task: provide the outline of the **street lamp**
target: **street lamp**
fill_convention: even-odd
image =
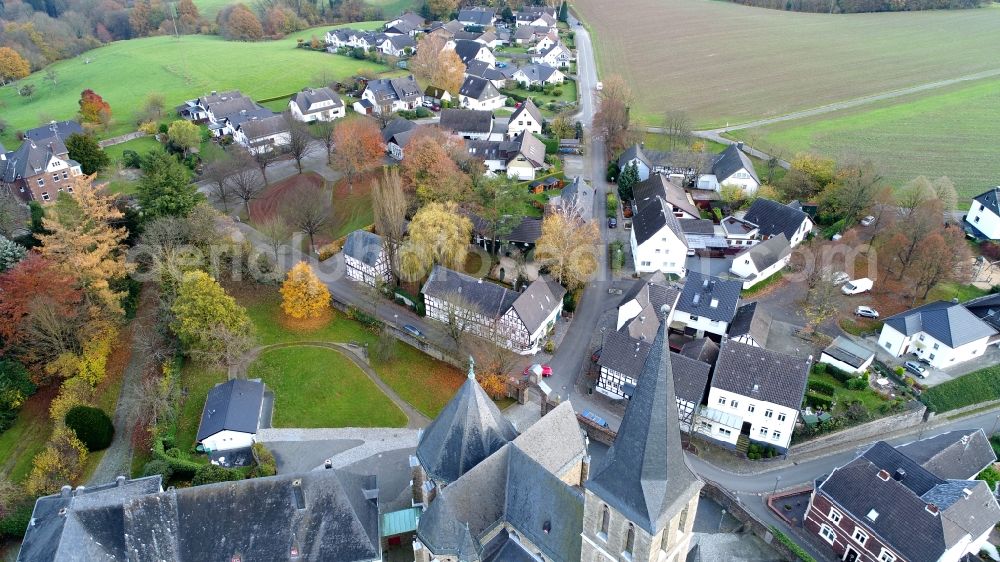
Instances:
[[[717,530],[717,532],[721,532],[721,527],[726,514],[726,510],[722,508],[719,524]]]
[[[781,475],[776,475],[776,478],[774,487],[772,491],[772,496],[774,495],[781,479]]]

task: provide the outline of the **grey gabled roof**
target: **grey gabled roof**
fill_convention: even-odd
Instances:
[[[540,64],[530,64],[519,68],[518,71],[524,74],[527,79],[532,83],[537,82],[543,82],[549,79],[554,73],[559,72],[557,69],[548,65]]]
[[[717,178],[720,183],[741,169],[745,169],[758,184],[760,183],[753,165],[748,156],[740,150],[736,144],[730,144],[715,160],[712,166],[712,172]]]
[[[712,220],[708,219],[679,219],[682,230],[685,234],[693,234],[710,235],[714,234],[714,224]]]
[[[605,336],[602,344],[601,353],[598,363],[601,366],[629,376],[635,377],[645,364],[652,343],[631,337],[625,329],[608,331]]]
[[[459,91],[460,95],[472,98],[481,101],[502,96],[490,80],[471,75],[466,77]]]
[[[213,387],[207,395],[196,440],[201,441],[221,431],[226,430],[256,434],[263,401],[264,385],[260,380],[232,379]]]
[[[658,233],[665,227],[669,228],[682,244],[687,245],[686,238],[679,222],[668,203],[657,197],[654,204],[648,204],[637,211],[632,220],[633,230],[637,244],[641,245]]]
[[[456,39],[454,42],[454,49],[463,63],[468,64],[470,61],[477,60],[476,57],[482,49],[488,49],[484,45],[475,41],[466,39]]]
[[[692,315],[728,323],[732,321],[734,317],[742,288],[742,281],[724,279],[696,272],[688,272],[683,289],[677,303],[677,309]],[[712,306],[713,301],[717,301],[715,306]]]
[[[714,366],[717,360],[719,349],[718,345],[713,341],[706,337],[702,337],[686,342],[681,348],[680,353],[685,356]]]
[[[696,404],[700,404],[705,395],[710,378],[711,365],[675,352],[671,352],[671,362],[675,392],[677,398]]]
[[[405,119],[401,117],[397,117],[387,124],[381,131],[383,141],[388,142],[399,136],[412,131],[418,126],[415,122]]]
[[[995,329],[1000,329],[1000,294],[990,294],[962,303],[965,308]]]
[[[646,205],[656,204],[656,198],[661,198],[674,207],[694,217],[699,217],[700,213],[698,209],[688,198],[687,194],[683,188],[669,181],[665,174],[651,174],[647,180],[637,183],[633,188],[633,195],[640,213]]]
[[[765,198],[758,198],[753,202],[745,215],[744,219],[759,226],[759,233],[764,236],[772,236],[783,232],[790,240],[798,228],[802,225],[803,221],[809,218],[807,214],[800,210]]]
[[[857,369],[874,356],[874,352],[857,343],[843,335],[838,335],[830,345],[823,350],[823,353],[837,360],[845,363]]]
[[[619,157],[618,162],[619,167],[623,168],[632,160],[637,159],[649,166],[649,161],[638,144],[634,144],[626,149]]]
[[[990,189],[974,197],[973,200],[979,202],[984,207],[996,215],[1000,216],[1000,190],[1000,186],[990,188]]]
[[[58,137],[50,137],[37,141],[29,139],[24,140],[19,148],[6,154],[6,162],[0,162],[0,182],[9,183],[28,177],[34,176],[46,170],[50,161],[54,158],[67,157],[68,152],[62,140]]]
[[[307,114],[336,108],[343,107],[343,103],[341,99],[333,90],[328,87],[320,88],[307,88],[295,94],[293,99],[303,114]],[[332,101],[332,105],[320,107],[312,107],[316,104],[327,101]]]
[[[762,272],[784,258],[790,255],[791,249],[789,242],[784,233],[780,233],[764,241],[754,245],[734,257],[734,259],[750,259],[756,268],[758,272]]]
[[[972,479],[997,459],[983,428],[972,430],[958,430],[946,432],[939,435],[899,446],[897,449],[939,478],[963,480]]]
[[[288,123],[283,115],[273,115],[271,116],[247,121],[241,124],[240,128],[246,136],[251,141],[289,132],[290,128]]]
[[[769,335],[772,318],[763,308],[758,308],[757,301],[740,306],[737,310],[728,328],[728,337],[733,338],[745,335],[751,336],[759,345],[766,347],[766,343]]]
[[[517,436],[517,432],[508,419],[504,416],[478,383],[470,366],[468,378],[456,394],[422,433],[416,451],[416,455],[427,474],[435,480],[447,483],[453,482],[487,458]]]
[[[604,466],[597,470],[585,484],[586,488],[606,502],[632,522],[652,534],[663,528],[700,489],[701,483],[686,464],[681,447],[671,356],[667,347],[666,322],[664,317],[644,366],[639,374],[637,384],[614,442],[608,452]]]
[[[64,141],[72,134],[84,134],[84,130],[78,122],[70,120],[53,121],[45,125],[24,131],[24,138],[40,141],[54,136],[58,137]]]
[[[763,348],[740,343],[733,340],[723,339],[712,380],[712,386],[721,390],[798,410],[801,406],[806,387],[810,365],[808,360],[788,355]]]
[[[512,307],[527,329],[529,333],[534,333],[543,323],[554,310],[561,309],[566,290],[547,275],[540,275],[521,293],[513,303]]]
[[[363,230],[356,230],[347,235],[343,248],[343,253],[371,267],[375,266],[384,251],[384,246],[382,237],[376,234]]]
[[[466,133],[479,134],[491,132],[493,127],[493,113],[489,111],[483,111],[464,109],[442,109],[440,115],[440,120],[439,124],[442,129],[458,133]]]
[[[421,292],[428,296],[446,300],[457,294],[471,306],[488,318],[499,318],[509,309],[517,298],[519,294],[500,285],[466,275],[439,265],[435,265]]]
[[[533,118],[534,121],[540,124],[544,123],[544,118],[538,108],[530,98],[528,98],[511,114],[510,119],[511,123],[515,120],[524,112]]]
[[[377,102],[392,101],[409,101],[421,96],[421,92],[413,76],[409,76],[396,78],[386,78],[375,80],[368,82],[367,87],[375,97]]]
[[[995,330],[960,304],[943,301],[935,301],[890,317],[885,320],[885,324],[905,335],[909,336],[921,331],[953,348],[996,334]]]
[[[459,12],[456,20],[460,22],[469,22],[475,25],[487,26],[491,24],[496,16],[496,10],[493,8],[478,7],[462,8]]]

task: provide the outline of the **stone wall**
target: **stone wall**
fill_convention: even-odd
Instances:
[[[824,434],[802,443],[792,445],[788,452],[789,457],[796,457],[857,441],[866,441],[879,438],[884,435],[923,423],[927,407],[917,402],[910,402],[906,411],[832,433]]]
[[[587,437],[591,440],[610,446],[612,445],[617,434],[612,430],[598,425],[577,413],[577,419],[580,426],[586,433]]]
[[[740,503],[728,492],[710,480],[706,480],[701,493],[719,504],[731,515],[745,525],[747,529],[759,537],[773,548],[787,560],[799,560],[799,557],[786,546],[776,539],[768,527]]]

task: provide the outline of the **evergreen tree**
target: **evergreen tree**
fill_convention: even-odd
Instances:
[[[147,217],[170,216],[186,216],[201,199],[196,187],[190,182],[188,169],[181,164],[173,155],[151,152],[144,159],[142,165],[143,176],[139,183],[138,190],[139,201],[144,213]]]
[[[633,199],[633,186],[639,182],[639,178],[638,169],[636,163],[632,162],[623,169],[618,179],[618,190],[620,201],[629,201]]]
[[[561,5],[559,11],[558,20],[562,22],[568,22],[568,3],[564,0]]]
[[[67,138],[65,144],[68,150],[70,158],[80,163],[83,173],[89,175],[93,174],[107,167],[110,161],[107,155],[93,136],[74,133]]]
[[[24,257],[26,253],[26,249],[22,246],[0,235],[0,273],[8,270],[21,261]]]

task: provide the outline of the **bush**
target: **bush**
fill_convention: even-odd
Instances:
[[[26,530],[30,522],[34,506],[31,502],[17,508],[5,517],[0,520],[0,538],[23,538]]]
[[[110,446],[114,433],[114,428],[111,420],[103,410],[94,407],[78,405],[70,409],[65,416],[65,424],[75,432],[77,437],[87,448],[91,452],[102,450]]]
[[[169,463],[165,461],[157,459],[153,459],[145,464],[143,468],[143,476],[148,476],[161,475],[163,481],[165,482],[169,480],[173,474],[173,470]]]
[[[846,225],[846,219],[842,219],[835,222],[821,232],[824,238],[831,239],[835,235],[842,232]]]
[[[834,385],[828,382],[820,380],[808,380],[808,388],[818,394],[825,395],[831,397],[833,397],[835,390]]]
[[[141,167],[142,162],[142,158],[136,151],[130,150],[124,150],[122,154],[122,163],[125,167],[137,169]]]
[[[791,539],[775,526],[771,526],[770,530],[773,536],[793,554],[799,558],[802,562],[816,562],[814,558],[810,555],[798,544]]]
[[[829,411],[832,405],[832,398],[810,392],[808,392],[805,396],[806,405],[817,409]]]
[[[620,173],[620,169],[616,161],[610,161],[607,167],[606,174],[606,181],[611,182],[616,182],[618,177]]]
[[[552,95],[556,97],[562,96],[563,92],[561,89],[557,88],[552,90]]]
[[[968,374],[933,387],[929,389],[921,395],[921,399],[931,410],[939,413],[986,401],[1000,399],[1000,366],[991,366]]]
[[[868,379],[863,376],[851,378],[847,381],[846,386],[849,390],[858,391],[865,390],[868,386]]]
[[[220,482],[243,480],[243,473],[240,471],[229,469],[219,466],[210,464],[201,466],[196,471],[192,480],[192,485],[202,485]]]
[[[554,352],[555,350],[555,345],[553,341],[551,340],[547,340],[544,345],[544,350],[545,352],[550,354]]]
[[[826,373],[830,375],[840,382],[845,383],[856,376],[852,373],[850,373],[838,368],[831,365],[827,365],[826,369]]]
[[[987,482],[991,491],[995,490],[998,482],[1000,482],[1000,472],[992,466],[990,466],[977,475],[976,479]]]
[[[557,154],[559,147],[559,140],[551,138],[540,138],[545,147],[547,155],[552,154]]]
[[[257,464],[254,475],[259,477],[274,476],[276,473],[276,460],[272,453],[264,447],[262,443],[254,443],[252,446],[252,451]]]
[[[158,128],[159,133],[166,134],[167,134],[169,126],[165,123],[161,123]]]
[[[817,375],[821,375],[825,374],[827,370],[828,364],[824,363],[818,363],[813,363],[812,369],[812,373]]]

